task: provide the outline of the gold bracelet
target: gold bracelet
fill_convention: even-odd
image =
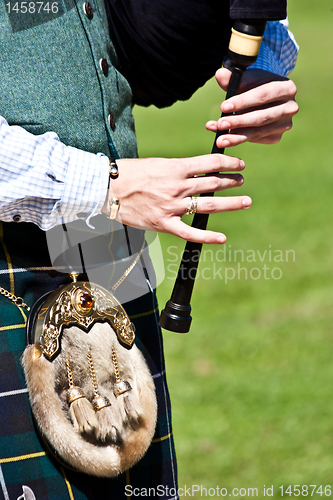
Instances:
[[[116,217],[117,213],[119,209],[119,205],[120,203],[118,198],[112,198],[109,202],[110,211],[108,216],[107,216],[110,220],[114,220]]]

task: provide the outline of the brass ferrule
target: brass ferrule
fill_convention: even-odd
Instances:
[[[248,56],[252,57],[257,56],[259,52],[260,46],[263,36],[255,36],[242,33],[232,28],[232,33],[229,44],[229,50],[237,54],[244,56]]]

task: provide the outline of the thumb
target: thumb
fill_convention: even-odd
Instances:
[[[222,89],[226,92],[227,92],[230,79],[231,75],[231,71],[225,68],[220,68],[222,69],[217,70],[215,74],[215,77],[218,83]]]

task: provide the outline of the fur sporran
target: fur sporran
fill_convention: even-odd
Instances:
[[[37,303],[30,313],[28,324],[28,338],[34,336],[34,344],[30,343],[24,352],[23,363],[32,411],[39,432],[53,454],[65,465],[87,474],[103,477],[113,477],[132,466],[143,456],[150,444],[155,430],[157,410],[154,382],[142,354],[134,343],[134,328],[123,308],[111,294],[100,286],[82,282],[75,282],[59,289]]]

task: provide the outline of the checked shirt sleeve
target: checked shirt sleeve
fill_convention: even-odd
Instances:
[[[9,126],[5,119],[0,116],[0,220],[10,222],[16,219],[37,224],[42,230],[47,230],[56,225],[73,221],[80,218],[86,220],[87,224],[92,227],[89,222],[90,218],[100,212],[105,200],[108,185],[109,165],[108,157],[100,153],[96,155],[62,144],[56,134],[51,132],[36,136],[17,126]]]
[[[283,21],[273,21],[267,22],[263,40],[260,49],[257,60],[250,68],[262,69],[286,77],[294,68],[296,63],[299,47],[295,40],[293,35],[288,29],[288,21],[287,19]]]

